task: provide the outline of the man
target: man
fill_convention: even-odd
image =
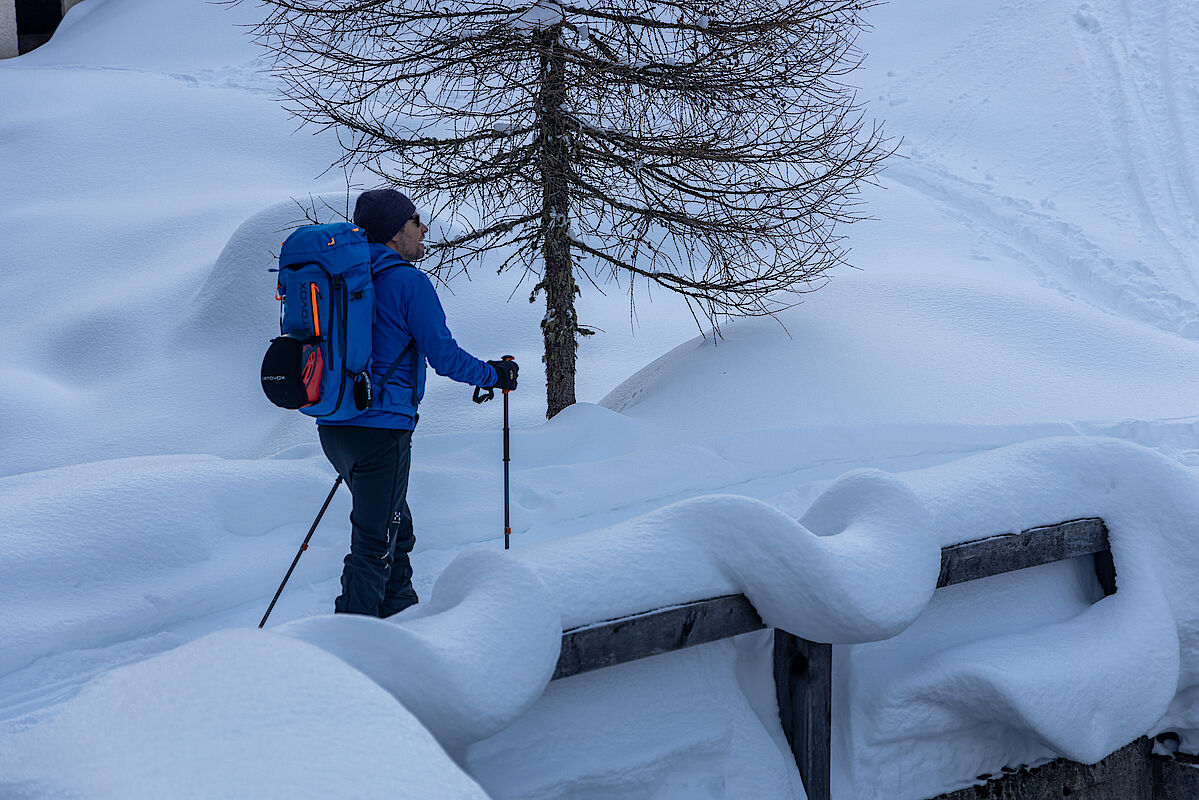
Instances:
[[[418,418],[417,408],[423,395],[426,360],[439,374],[470,385],[515,390],[518,368],[514,361],[481,361],[459,347],[447,327],[445,315],[430,279],[413,265],[426,253],[423,239],[427,230],[409,197],[389,188],[366,191],[356,201],[353,221],[370,239],[375,298],[371,377],[376,395],[370,408],[345,422],[318,421],[319,438],[326,456],[350,488],[353,499],[351,545],[345,560],[335,611],[388,617],[419,601],[412,585],[409,555],[415,543],[412,518],[406,501],[412,433]]]

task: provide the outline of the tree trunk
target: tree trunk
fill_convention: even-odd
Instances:
[[[541,55],[541,84],[537,106],[541,159],[543,253],[544,267],[541,285],[546,295],[546,314],[541,324],[544,340],[547,387],[547,418],[551,418],[564,408],[574,403],[577,341],[577,316],[573,300],[578,291],[573,278],[569,233],[570,203],[566,172],[569,167],[570,143],[562,110],[566,92],[564,62],[558,46],[561,25],[535,32],[535,43]]]

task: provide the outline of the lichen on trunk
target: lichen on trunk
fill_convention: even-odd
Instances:
[[[551,418],[564,408],[574,403],[578,323],[574,300],[578,290],[573,275],[569,229],[571,208],[566,171],[570,168],[570,141],[563,109],[566,94],[565,61],[558,46],[561,25],[540,30],[535,35],[535,43],[541,57],[541,82],[537,105],[542,197],[541,220],[542,232],[543,272],[540,287],[546,294],[546,314],[541,323],[547,384],[547,418]]]

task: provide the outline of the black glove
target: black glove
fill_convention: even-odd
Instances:
[[[517,389],[517,377],[519,369],[518,365],[510,355],[501,360],[487,361],[488,365],[492,367],[496,371],[498,379],[492,388],[499,389],[503,391],[511,391]]]

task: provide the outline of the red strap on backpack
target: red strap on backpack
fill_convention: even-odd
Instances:
[[[324,369],[323,358],[319,344],[310,344],[304,346],[302,354],[302,378],[309,405],[314,404],[320,400],[320,384]]]

